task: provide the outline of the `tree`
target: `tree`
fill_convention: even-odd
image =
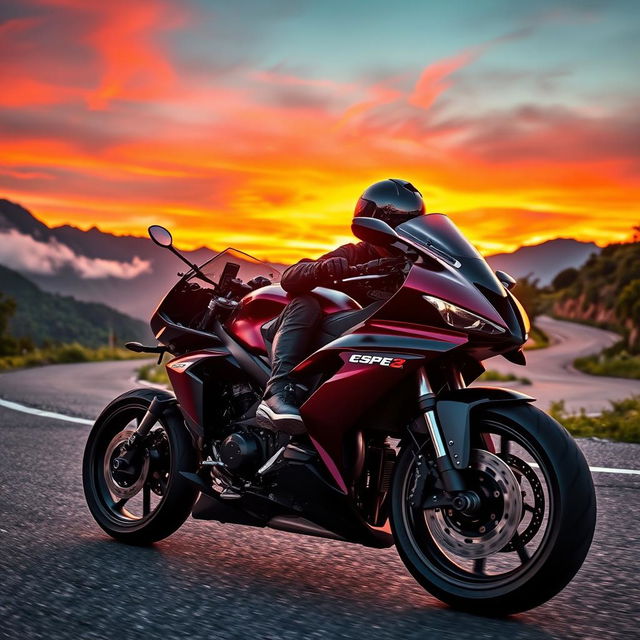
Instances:
[[[619,320],[623,325],[628,319],[637,325],[640,325],[640,279],[635,279],[626,285],[621,291],[616,302],[615,310]]]
[[[0,292],[0,337],[4,337],[8,332],[8,325],[11,318],[14,314],[16,309],[16,304],[14,299],[7,296],[4,293]]]
[[[577,279],[579,271],[574,267],[570,267],[558,273],[555,277],[552,282],[552,286],[555,291],[559,291],[567,288],[573,284]]]
[[[9,323],[16,310],[16,305],[15,300],[0,292],[0,355],[12,355],[16,353],[18,349],[18,345],[16,340],[9,332]]]
[[[628,326],[629,319],[633,324],[628,339],[628,345],[631,350],[636,350],[640,339],[639,326],[640,328],[640,279],[635,279],[628,283],[621,291],[616,301],[615,310],[620,324]]]

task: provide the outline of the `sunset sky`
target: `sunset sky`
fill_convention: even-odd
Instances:
[[[640,222],[640,4],[637,0],[563,2],[495,0],[387,2],[304,1],[4,0],[0,6],[0,196],[19,202],[46,222],[141,235],[152,222],[170,226],[180,246],[236,247],[270,260],[287,261],[317,254],[350,238],[349,226],[356,198],[369,183],[388,177],[407,178],[423,191],[428,210],[447,212],[480,249],[490,254],[564,235],[604,243],[629,238],[631,226]]]

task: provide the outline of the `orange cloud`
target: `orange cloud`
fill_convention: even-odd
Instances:
[[[568,234],[600,242],[624,238],[634,221],[640,196],[638,121],[635,110],[622,106],[597,115],[575,108],[524,106],[488,112],[469,107],[467,117],[449,115],[440,99],[455,86],[456,73],[477,60],[487,49],[527,33],[511,34],[432,63],[413,77],[408,71],[369,83],[312,77],[279,65],[267,70],[245,64],[232,72],[209,75],[174,51],[165,36],[199,20],[194,10],[159,1],[90,3],[73,0],[40,2],[48,11],[45,17],[17,18],[0,26],[0,54],[9,56],[2,70],[0,137],[0,195],[21,201],[50,224],[73,223],[87,229],[95,224],[112,232],[142,234],[149,223],[170,224],[184,247],[233,245],[279,262],[319,253],[349,238],[349,224],[355,200],[368,183],[386,177],[409,178],[424,192],[429,210],[449,212],[476,243],[489,250],[507,250],[536,239]]]
[[[100,15],[97,28],[87,36],[87,43],[94,47],[101,59],[102,71],[98,88],[88,96],[88,106],[93,109],[104,109],[113,98],[133,100],[147,100],[162,96],[175,80],[175,72],[165,55],[153,41],[153,36],[162,31],[178,26],[183,21],[168,4],[159,2],[133,3],[128,0],[111,0],[107,3],[99,3],[93,6]]]

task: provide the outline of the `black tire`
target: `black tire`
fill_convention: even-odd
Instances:
[[[398,553],[410,572],[425,589],[440,600],[458,609],[485,615],[506,615],[527,610],[546,602],[564,588],[579,570],[588,552],[594,533],[596,518],[595,492],[590,471],[582,453],[569,433],[552,418],[532,405],[524,405],[478,408],[472,418],[472,436],[481,432],[487,424],[500,425],[512,432],[517,432],[532,449],[548,481],[553,506],[549,505],[548,527],[539,548],[522,566],[521,573],[494,583],[481,583],[472,579],[465,581],[452,572],[448,575],[445,563],[440,563],[439,556],[443,555],[433,540],[421,541],[422,549],[416,546],[416,538],[411,529],[411,507],[406,499],[406,487],[415,466],[415,445],[404,446],[395,469],[392,491],[391,523]],[[428,546],[433,548],[433,554],[423,552]]]
[[[170,398],[174,397],[167,392],[147,388],[128,391],[112,401],[100,414],[89,435],[83,458],[83,486],[88,507],[95,520],[104,531],[115,539],[129,544],[144,545],[163,539],[177,530],[188,517],[198,494],[198,489],[181,475],[180,471],[194,472],[197,467],[197,454],[178,408],[174,406],[165,411],[159,423],[166,436],[168,447],[168,478],[165,490],[156,508],[149,514],[138,519],[129,519],[114,509],[114,501],[107,488],[103,468],[106,445],[125,423],[144,414],[155,396]]]

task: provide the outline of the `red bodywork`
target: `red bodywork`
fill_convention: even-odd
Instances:
[[[368,411],[378,412],[387,397],[398,389],[416,389],[415,372],[425,364],[428,371],[431,361],[459,363],[466,359],[479,363],[486,358],[520,348],[525,339],[526,322],[506,292],[477,288],[453,268],[441,265],[413,266],[401,288],[384,304],[376,306],[369,317],[358,322],[340,337],[314,352],[293,370],[301,376],[320,374],[320,380],[312,385],[312,392],[300,408],[304,422],[325,464],[341,491],[347,492],[357,463],[347,451],[347,444],[356,440]],[[226,333],[236,347],[223,341],[210,348],[204,343],[192,353],[168,362],[167,369],[178,399],[193,430],[201,434],[207,418],[207,380],[226,379],[227,374],[242,371],[256,379],[255,368],[261,369],[265,382],[268,375],[266,360],[267,351],[262,333],[264,325],[276,318],[291,298],[280,286],[270,285],[247,294],[225,324]],[[454,330],[446,326],[434,307],[424,299],[425,293],[451,301],[505,328],[500,336],[483,335]],[[342,292],[317,287],[311,293],[319,300],[325,314],[362,309],[359,304]],[[162,304],[154,317],[158,326],[180,312],[180,296],[171,293],[167,298],[172,305]],[[173,336],[185,331],[182,324],[175,322],[170,326]],[[205,333],[191,330],[190,340],[204,340]],[[238,347],[247,355],[238,354]]]
[[[279,314],[282,310],[291,300],[292,296],[277,285],[271,285],[250,293],[243,298],[239,307],[227,324],[229,330],[242,345],[254,352],[260,353],[265,351],[265,345],[261,330],[262,326]],[[312,293],[319,301],[324,314],[330,314],[342,311],[356,310],[361,308],[357,302],[345,294],[338,291],[319,287],[315,289]]]

